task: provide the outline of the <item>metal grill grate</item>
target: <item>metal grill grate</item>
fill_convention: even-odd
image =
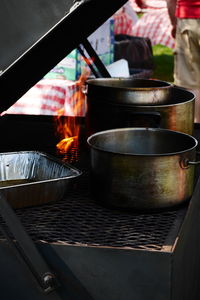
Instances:
[[[89,194],[89,185],[88,174],[86,171],[77,186],[68,192],[65,198],[59,202],[36,207],[17,210],[17,214],[20,218],[26,229],[34,241],[41,241],[47,243],[51,243],[77,245],[120,247],[122,248],[127,247],[134,249],[141,249],[161,251],[166,244],[170,240],[172,246],[183,219],[184,214],[186,209],[172,210],[158,213],[148,214],[121,212],[105,208],[92,201]]]
[[[72,147],[69,152],[65,153],[61,153],[57,151],[56,156],[62,160],[68,163],[73,164],[77,163],[79,160],[80,155],[79,150],[77,147]]]

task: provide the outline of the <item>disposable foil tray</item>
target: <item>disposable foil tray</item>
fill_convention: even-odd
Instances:
[[[6,198],[13,208],[33,206],[56,201],[60,200],[67,192],[69,188],[76,178],[81,175],[81,171],[64,162],[45,153],[36,151],[20,151],[18,152],[0,153],[0,192],[3,192]]]

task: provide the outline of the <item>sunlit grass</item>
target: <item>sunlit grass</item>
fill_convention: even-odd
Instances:
[[[162,45],[154,45],[156,46],[152,46],[155,67],[153,75],[154,78],[170,82],[172,82],[174,81],[173,77],[174,59],[173,54],[173,50],[170,48],[166,47]]]

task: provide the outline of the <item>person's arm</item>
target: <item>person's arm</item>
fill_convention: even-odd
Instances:
[[[138,7],[142,8],[146,8],[147,7],[144,0],[135,0],[135,1],[138,6]]]
[[[166,0],[167,4],[168,11],[172,26],[172,36],[175,37],[176,27],[176,18],[175,14],[176,10],[176,6],[177,0]]]

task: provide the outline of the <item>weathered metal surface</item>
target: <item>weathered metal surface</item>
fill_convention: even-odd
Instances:
[[[194,94],[189,91],[175,87],[171,87],[169,96],[165,104],[153,103],[154,91],[146,89],[139,91],[132,89],[125,88],[121,90],[115,87],[109,87],[98,84],[94,85],[88,85],[87,100],[88,109],[86,114],[89,134],[100,131],[109,129],[127,127],[158,127],[182,132],[193,135],[194,119],[194,104],[195,98]],[[159,122],[155,123],[155,114],[160,116]],[[145,115],[149,114],[148,119]],[[148,102],[152,102],[152,104],[148,104]]]
[[[20,256],[20,258],[24,261],[37,282],[39,286],[44,293],[48,293],[52,291],[56,288],[56,276],[51,271],[45,261],[40,254],[30,237],[26,232],[18,217],[17,217],[15,213],[2,193],[0,193],[0,214],[5,222],[6,226],[0,226],[0,228],[12,248],[16,254]]]
[[[142,251],[126,250],[93,247],[45,245],[38,247],[50,267],[56,274],[59,280],[60,286],[55,292],[60,296],[54,298],[53,292],[46,296],[39,291],[37,286],[23,264],[19,264],[12,252],[4,243],[0,243],[0,251],[1,255],[0,260],[1,270],[3,270],[3,276],[1,277],[1,295],[3,299],[8,300],[15,296],[23,300],[28,299],[73,299],[88,299],[106,300],[104,299],[121,300],[133,299],[142,300],[168,300],[170,296],[170,255],[166,253],[159,253]]]
[[[195,300],[200,298],[200,236],[200,200],[200,178],[196,185],[191,202],[180,231],[177,236],[177,240],[173,248],[173,254],[172,277],[172,292],[171,299],[174,300],[189,300],[187,299]]]
[[[166,104],[169,102],[172,84],[164,81],[151,79],[144,79],[122,78],[100,78],[96,79],[91,79],[86,82],[89,97],[97,98],[94,101],[98,100],[103,101],[107,100],[116,104],[128,105],[153,105]]]
[[[193,191],[194,181],[194,166],[183,168],[181,162],[187,160],[195,161],[195,149],[197,145],[197,141],[191,136],[178,132],[163,129],[141,128],[119,128],[96,133],[88,138],[88,143],[91,148],[91,185],[93,196],[98,202],[111,207],[141,209],[152,209],[165,208],[180,204],[190,199]]]
[[[0,153],[0,163],[1,167],[0,180],[0,192],[2,192],[6,198],[14,208],[24,207],[37,205],[60,200],[66,193],[72,181],[81,175],[81,171],[66,163],[64,163],[51,155],[35,151],[20,151],[14,152]]]
[[[37,0],[33,1],[21,0],[20,3],[16,0],[2,0],[0,3],[0,25],[1,23],[0,32],[1,39],[0,58],[0,70],[5,70],[36,42],[40,38],[50,30],[59,20],[63,18],[73,4],[73,0],[42,0],[44,1]],[[49,49],[46,49],[48,54]]]

